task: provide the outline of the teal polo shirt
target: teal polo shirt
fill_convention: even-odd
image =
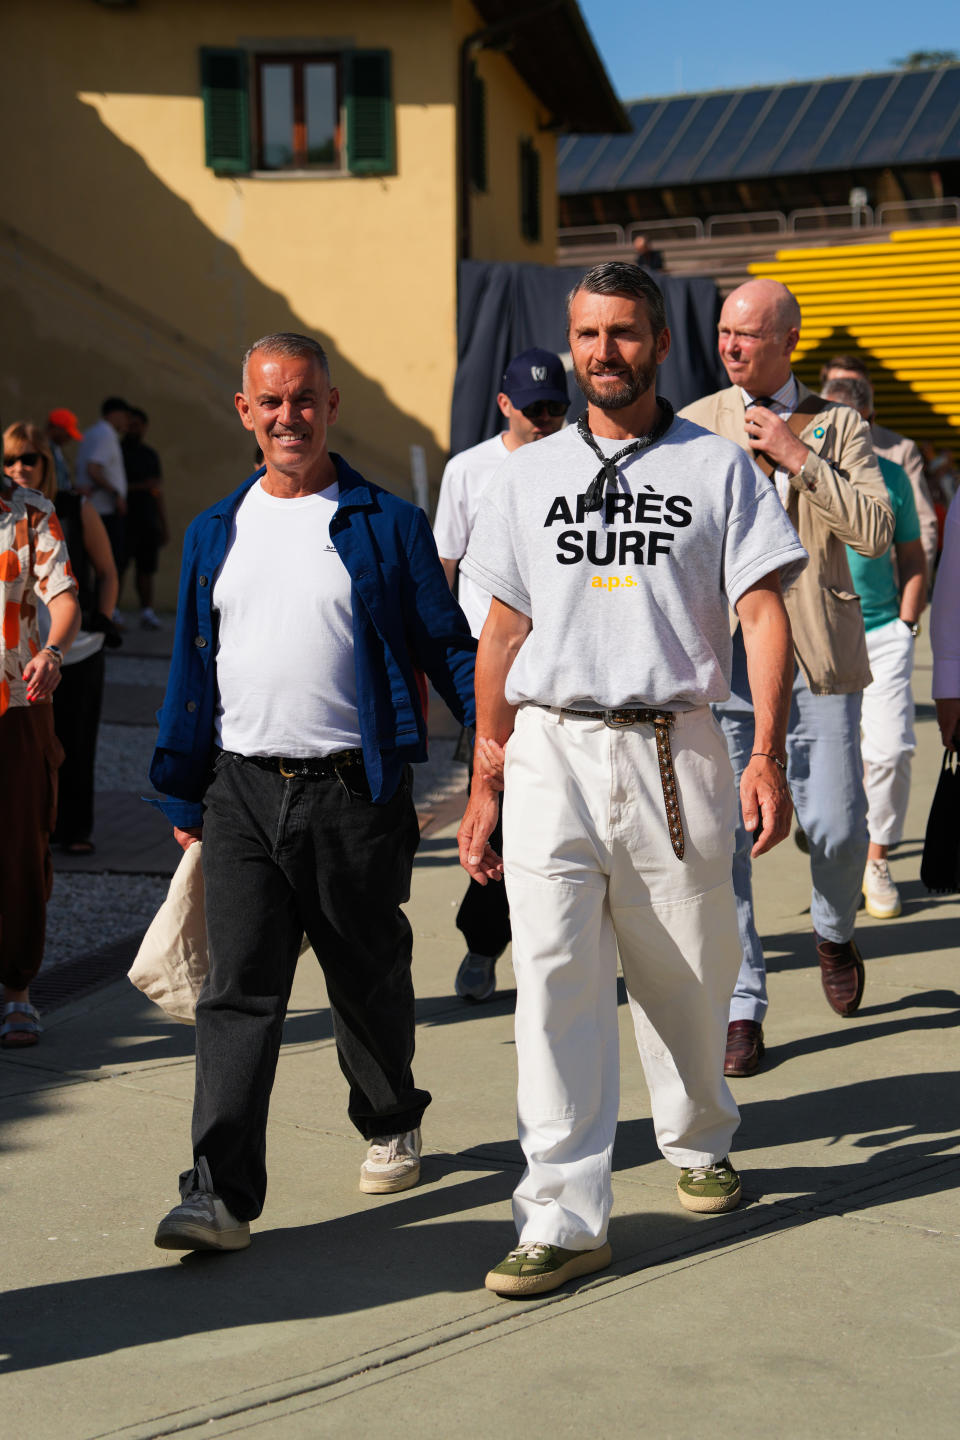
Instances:
[[[860,597],[865,628],[869,631],[892,621],[899,616],[900,598],[894,563],[894,546],[920,539],[920,529],[915,500],[910,481],[903,467],[881,456],[876,456],[893,506],[895,528],[891,546],[882,556],[870,559],[858,554],[848,545],[847,554],[855,592]]]

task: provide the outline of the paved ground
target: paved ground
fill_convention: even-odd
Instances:
[[[270,1119],[270,1197],[250,1250],[236,1256],[180,1258],[152,1247],[154,1224],[175,1198],[176,1173],[189,1161],[192,1031],[168,1022],[123,980],[53,1011],[35,1052],[0,1056],[4,1276],[0,1323],[2,1427],[9,1440],[81,1440],[192,1435],[304,1440],[308,1437],[528,1437],[540,1434],[693,1437],[751,1433],[779,1437],[954,1437],[960,1389],[960,1160],[957,1071],[959,897],[929,897],[917,879],[923,825],[940,758],[929,707],[923,707],[908,836],[892,861],[905,901],[903,917],[861,926],[869,979],[861,1014],[844,1022],[827,1009],[811,959],[805,861],[790,841],[758,866],[759,915],[772,970],[767,1067],[734,1087],[743,1116],[734,1154],[744,1173],[746,1204],[727,1218],[690,1217],[676,1205],[673,1170],[657,1155],[625,1005],[612,1269],[541,1301],[505,1303],[480,1289],[484,1272],[512,1243],[509,1196],[521,1164],[514,1131],[511,968],[504,959],[496,1002],[470,1009],[450,996],[460,950],[452,923],[462,886],[451,826],[433,825],[420,850],[409,912],[415,931],[419,1024],[417,1079],[432,1090],[422,1186],[397,1197],[362,1197],[356,1188],[363,1147],[349,1127],[318,967],[305,955],[295,986]],[[929,695],[929,658],[917,676],[917,695]]]

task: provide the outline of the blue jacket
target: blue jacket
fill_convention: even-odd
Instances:
[[[406,764],[427,759],[427,731],[415,670],[424,671],[461,724],[474,724],[473,678],[476,643],[446,581],[424,511],[368,481],[333,454],[340,487],[338,507],[330,525],[330,537],[352,580],[354,649],[360,729],[365,768],[374,802],[385,803],[394,793]],[[225,556],[236,509],[250,488],[264,472],[260,469],[229,496],[198,515],[185,535],[173,653],[164,703],[158,715],[159,733],[149,777],[164,799],[158,803],[170,821],[181,828],[201,825],[215,739],[217,618],[212,605],[212,585]]]

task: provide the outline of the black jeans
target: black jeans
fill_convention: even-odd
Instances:
[[[59,806],[53,839],[55,843],[69,844],[90,839],[94,828],[95,761],[105,679],[105,657],[102,649],[86,659],[62,668],[60,684],[53,696],[55,727],[65,755],[59,778]]]
[[[233,755],[219,753],[205,798],[203,861],[210,968],[196,1011],[196,1084],[193,1123],[194,1160],[207,1158],[215,1190],[239,1220],[252,1220],[261,1212],[266,1191],[265,1130],[285,1014],[304,930],[324,971],[340,1066],[349,1083],[349,1117],[365,1139],[403,1133],[418,1126],[431,1096],[413,1085],[414,995],[411,974],[412,931],[399,905],[406,900],[420,830],[406,780],[387,804],[372,804],[361,766],[345,770],[343,779],[287,779]],[[183,1194],[196,1185],[194,1170],[180,1177]]]

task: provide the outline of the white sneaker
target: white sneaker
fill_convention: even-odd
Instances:
[[[862,887],[865,898],[867,913],[876,918],[893,918],[901,913],[901,902],[899,892],[891,877],[886,859],[867,860]]]
[[[482,955],[468,951],[460,965],[455,980],[455,991],[458,997],[476,1002],[482,1002],[492,997],[496,988],[496,977],[495,972],[496,958]]]
[[[153,631],[159,631],[162,627],[161,622],[152,607],[146,607],[141,611],[140,618],[140,625],[141,629]]]
[[[374,1138],[370,1143],[366,1159],[362,1166],[359,1187],[361,1192],[372,1194],[394,1193],[414,1187],[420,1179],[421,1132],[419,1128],[401,1135]]]
[[[204,1156],[199,1163],[199,1184],[204,1186],[189,1193],[160,1221],[155,1237],[156,1247],[177,1250],[202,1250],[231,1251],[245,1248],[250,1245],[250,1223],[237,1220],[220,1197],[213,1192],[209,1167]]]

